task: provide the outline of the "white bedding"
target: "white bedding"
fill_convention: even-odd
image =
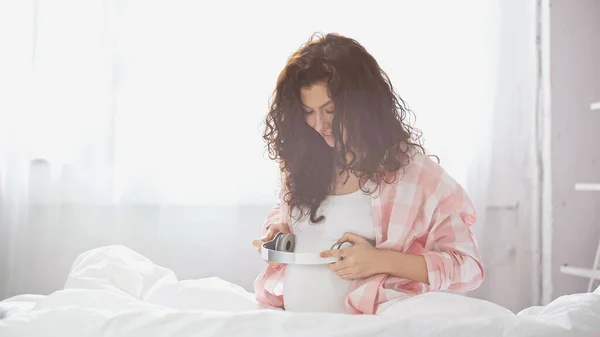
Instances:
[[[104,336],[126,337],[133,336],[323,336],[441,336],[446,337],[493,336],[600,336],[600,288],[594,293],[577,294],[562,297],[543,307],[533,307],[516,314],[492,303],[463,296],[445,293],[429,293],[396,303],[378,316],[356,316],[340,314],[297,314],[276,310],[258,309],[252,294],[237,286],[217,278],[209,278],[191,281],[178,281],[171,271],[156,265],[136,252],[121,246],[108,246],[84,253],[75,261],[64,289],[47,296],[20,296],[0,302],[0,307],[18,304],[28,309],[0,320],[0,337],[33,336],[87,337]]]

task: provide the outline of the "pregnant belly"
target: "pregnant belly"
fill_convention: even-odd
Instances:
[[[284,306],[286,311],[297,312],[323,312],[346,313],[345,299],[350,287],[351,281],[341,279],[330,270],[327,265],[287,265],[283,288]]]

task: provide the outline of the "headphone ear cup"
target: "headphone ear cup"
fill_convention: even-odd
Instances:
[[[279,251],[280,249],[280,244],[283,233],[277,233],[274,238],[273,240],[274,242],[274,250]]]
[[[274,238],[271,240],[274,240],[276,243],[279,239],[279,238],[284,234],[280,232],[276,234],[275,234]]]
[[[347,241],[345,242],[337,242],[333,245],[331,249],[333,250],[336,249],[340,249],[347,248],[353,246],[353,244],[351,242]]]
[[[285,249],[285,251],[290,252],[294,252],[295,246],[295,236],[292,234],[288,234],[286,235],[287,239]]]
[[[288,252],[292,252],[294,251],[295,243],[295,238],[293,234],[288,234],[278,233],[276,237],[275,247],[277,251]]]

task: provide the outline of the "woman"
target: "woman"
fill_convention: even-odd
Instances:
[[[328,34],[309,41],[291,56],[278,79],[264,134],[270,157],[280,163],[282,180],[281,200],[269,213],[263,229],[264,236],[252,243],[258,248],[278,232],[293,232],[296,238],[296,252],[321,252],[322,257],[337,256],[343,259],[326,266],[268,265],[254,282],[257,301],[264,305],[297,312],[339,312],[373,314],[380,312],[393,302],[424,292],[449,290],[463,292],[477,288],[483,280],[484,272],[475,237],[470,227],[476,222],[474,208],[461,186],[425,154],[415,130],[406,121],[408,111],[374,58],[357,41],[335,34]],[[338,250],[328,250],[335,241],[350,241],[354,246]],[[367,239],[376,241],[375,248]]]

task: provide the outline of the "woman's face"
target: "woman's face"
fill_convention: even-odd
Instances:
[[[301,102],[305,111],[305,119],[308,125],[319,133],[330,147],[334,147],[335,144],[332,129],[332,125],[334,114],[335,105],[328,93],[328,87],[326,82],[320,81],[309,87],[301,88]]]

